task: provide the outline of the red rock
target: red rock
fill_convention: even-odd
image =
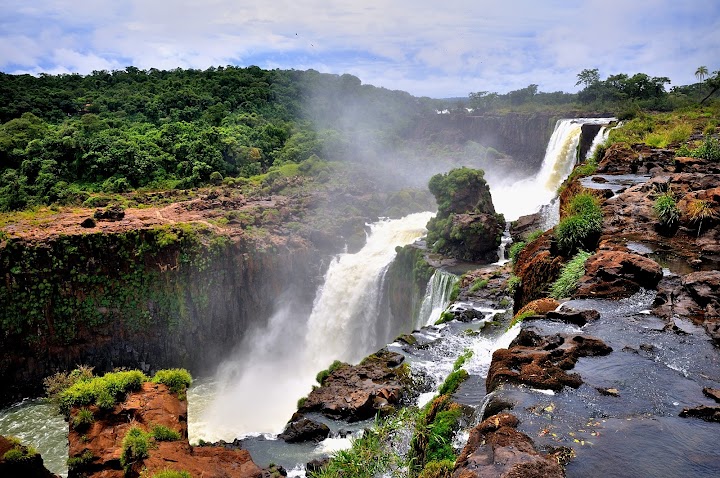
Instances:
[[[557,334],[549,336],[541,336],[531,330],[523,329],[508,349],[499,349],[494,352],[486,380],[486,387],[489,393],[496,389],[501,383],[508,382],[528,385],[534,387],[559,391],[566,385],[577,389],[583,382],[579,374],[570,374],[566,371],[573,368],[579,357],[605,355],[613,350],[598,338],[581,335]]]
[[[544,297],[546,298],[537,299],[530,302],[524,306],[518,311],[516,315],[523,314],[523,313],[531,310],[538,314],[545,314],[548,312],[553,311],[559,307],[560,303],[556,300],[552,298]]]
[[[615,298],[628,297],[637,292],[640,288],[653,289],[657,286],[662,277],[662,268],[654,261],[641,255],[622,251],[600,251],[588,259],[585,265],[585,275],[580,279],[577,291],[574,295],[578,297],[602,297]]]
[[[498,477],[549,478],[559,478],[565,476],[564,472],[557,460],[550,456],[541,454],[536,450],[532,441],[528,436],[516,430],[518,421],[516,417],[505,412],[488,418],[471,430],[467,443],[456,460],[453,478],[494,478]]]
[[[527,303],[533,300],[546,297],[549,285],[557,279],[563,264],[563,258],[552,253],[552,230],[548,230],[537,239],[526,246],[517,257],[516,263],[515,274],[520,277],[522,282],[515,295],[515,305],[518,310]]]
[[[12,441],[5,437],[0,435],[0,477],[45,478],[60,478],[45,468],[42,457],[37,453],[21,460],[15,461],[9,461],[4,458],[5,453],[12,449],[17,447]],[[18,447],[27,455],[29,450],[24,444]]]

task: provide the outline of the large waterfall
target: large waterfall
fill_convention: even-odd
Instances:
[[[264,328],[249,332],[235,356],[222,365],[215,380],[216,390],[204,390],[202,385],[191,390],[190,432],[193,439],[213,440],[234,438],[252,432],[278,433],[295,410],[297,399],[309,393],[318,371],[328,367],[335,360],[354,362],[379,348],[401,332],[388,323],[387,318],[379,309],[385,271],[395,256],[395,247],[411,243],[426,233],[425,226],[433,213],[415,213],[398,220],[384,220],[371,225],[365,246],[355,254],[341,254],[331,262],[310,312],[295,304],[291,297],[279,297],[277,310]],[[209,402],[203,395],[215,397]]]
[[[558,188],[571,172],[576,162],[577,150],[583,124],[597,124],[606,125],[615,118],[576,118],[558,120],[547,146],[543,162],[538,173],[533,177],[510,183],[491,185],[491,192],[496,210],[505,215],[506,220],[514,220],[521,216],[537,212],[542,205],[549,204],[556,194]],[[597,135],[607,134],[605,128],[601,128]],[[593,144],[596,148],[599,143],[596,135]]]

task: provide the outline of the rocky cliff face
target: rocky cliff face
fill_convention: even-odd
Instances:
[[[177,242],[166,244],[168,238],[149,231],[132,231],[121,234],[76,235],[38,243],[12,242],[0,251],[5,273],[0,298],[4,311],[5,333],[0,339],[0,378],[6,385],[0,393],[0,401],[6,402],[40,392],[43,378],[59,370],[68,370],[85,363],[99,371],[122,367],[140,368],[144,370],[181,366],[197,371],[209,370],[233,349],[248,328],[271,315],[276,297],[291,290],[304,303],[311,303],[317,281],[322,277],[320,262],[323,256],[309,242],[279,238],[267,249],[258,249],[243,241],[220,236],[198,237],[194,233],[172,232]]]

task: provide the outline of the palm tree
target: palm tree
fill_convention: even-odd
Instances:
[[[706,66],[702,66],[698,67],[695,73],[696,79],[697,77],[699,81],[703,81],[708,75],[708,70]]]

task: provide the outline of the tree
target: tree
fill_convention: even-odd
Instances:
[[[576,86],[584,84],[586,88],[590,86],[599,82],[600,80],[599,71],[596,67],[595,69],[585,69],[580,72],[577,76],[578,80],[575,85]]]
[[[705,82],[712,90],[702,99],[700,103],[701,105],[706,101],[716,92],[720,89],[720,70],[718,70],[713,72],[712,76],[708,78]]]
[[[696,78],[700,81],[702,82],[708,75],[708,70],[706,66],[701,66],[699,67],[698,67],[695,73]]]

